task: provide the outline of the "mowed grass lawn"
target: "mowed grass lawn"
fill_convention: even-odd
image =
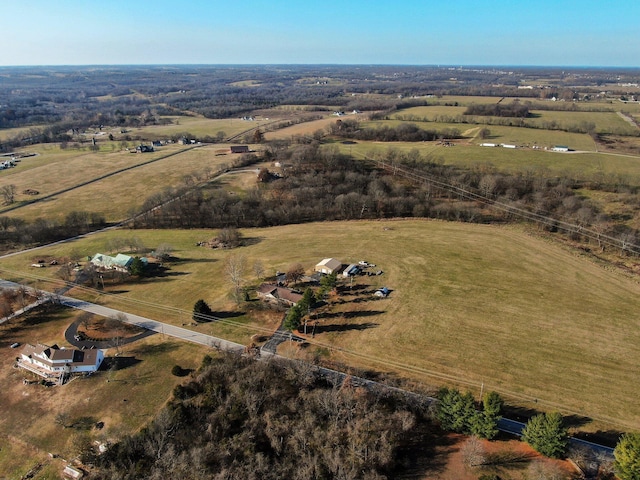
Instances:
[[[210,349],[192,344],[175,341],[157,334],[121,347],[119,359],[123,367],[113,371],[105,369],[90,377],[80,377],[61,387],[47,387],[40,385],[23,385],[23,378],[35,379],[36,377],[20,369],[13,368],[13,364],[22,347],[13,350],[7,346],[16,341],[22,344],[40,342],[50,345],[57,344],[62,347],[69,347],[64,338],[64,332],[79,313],[71,310],[61,309],[54,312],[30,314],[0,326],[0,379],[2,386],[0,390],[0,476],[11,474],[8,478],[18,478],[37,463],[35,459],[45,457],[47,451],[68,458],[74,458],[74,436],[83,435],[102,441],[117,439],[120,435],[136,431],[153,418],[169,398],[174,387],[184,380],[171,374],[171,369],[176,363],[187,369],[196,369]],[[76,423],[78,428],[64,428],[55,421],[59,413],[68,415],[68,424]],[[30,452],[21,458],[5,454],[5,449],[19,453],[23,450]],[[116,352],[114,348],[106,351],[105,367]],[[92,427],[99,421],[104,422],[104,428],[99,430]],[[79,428],[84,421],[85,427]]]
[[[171,276],[120,286],[116,295],[82,294],[92,300],[175,323],[184,322],[197,298],[204,298],[215,311],[230,312],[235,308],[229,297],[230,286],[224,274],[225,259],[231,255],[244,255],[247,265],[246,284],[257,284],[250,266],[260,259],[268,276],[299,261],[309,273],[320,259],[334,256],[346,264],[365,259],[385,271],[380,277],[357,277],[367,291],[384,285],[394,290],[387,300],[355,302],[350,295],[325,322],[338,327],[319,332],[310,342],[341,348],[331,355],[337,360],[396,373],[433,385],[448,376],[478,392],[483,382],[486,389],[496,389],[513,401],[538,401],[530,405],[587,416],[618,427],[640,428],[640,405],[637,401],[637,387],[640,382],[640,320],[636,314],[640,305],[640,286],[632,279],[601,267],[561,247],[512,228],[416,220],[331,222],[242,231],[251,245],[223,252],[194,246],[196,242],[215,235],[212,231],[140,231],[110,232],[40,252],[61,255],[75,247],[92,254],[104,247],[113,235],[137,235],[151,248],[160,243],[173,243],[180,261],[171,267]],[[213,334],[218,327],[235,340],[248,343],[251,334],[275,327],[245,315],[227,318],[223,325],[198,326]],[[31,275],[28,269],[34,254],[3,259],[0,266],[15,273],[0,272],[5,279]],[[181,308],[183,317],[170,315],[166,307]],[[53,269],[46,268],[36,274],[53,274]]]

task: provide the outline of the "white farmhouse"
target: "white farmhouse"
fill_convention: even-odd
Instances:
[[[56,345],[50,346],[43,344],[37,344],[35,345],[27,344],[23,349],[17,363],[18,366],[45,378],[58,378],[66,374],[90,372],[94,372],[98,370],[104,358],[104,352],[99,349],[94,349],[82,350],[61,348]]]

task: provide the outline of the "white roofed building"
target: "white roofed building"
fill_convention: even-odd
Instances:
[[[315,266],[314,271],[329,275],[338,272],[342,266],[342,264],[339,260],[332,258],[325,258],[319,263]]]

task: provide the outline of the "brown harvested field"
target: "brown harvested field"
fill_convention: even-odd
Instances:
[[[87,299],[176,324],[187,322],[194,302],[203,297],[216,312],[227,312],[223,323],[204,326],[206,332],[217,333],[246,344],[252,334],[271,330],[278,320],[260,321],[247,314],[237,316],[223,268],[229,255],[244,255],[247,264],[246,285],[257,285],[251,266],[256,259],[262,262],[266,276],[300,262],[308,273],[321,258],[336,257],[346,264],[366,259],[385,271],[382,276],[356,277],[361,290],[370,291],[385,285],[393,290],[389,298],[378,300],[347,294],[327,314],[307,353],[326,355],[339,362],[388,371],[428,384],[453,382],[479,392],[481,384],[527,406],[561,411],[591,418],[615,428],[640,428],[636,387],[640,382],[636,365],[640,355],[640,324],[637,316],[640,288],[636,280],[605,268],[562,247],[513,228],[417,220],[329,222],[242,231],[251,244],[234,250],[212,250],[194,245],[216,235],[214,231],[146,231],[110,232],[42,251],[61,256],[74,249],[90,254],[103,250],[113,236],[135,235],[151,248],[161,243],[173,244],[178,260],[167,277],[123,285],[114,295],[100,296],[97,292],[75,293]],[[29,269],[31,254],[28,259],[18,256],[2,260],[2,277],[11,279],[34,274]],[[38,269],[37,275],[53,275],[53,269]]]
[[[169,117],[174,123],[166,125],[154,125],[130,129],[129,134],[133,136],[140,136],[144,138],[155,139],[164,139],[169,138],[174,135],[179,135],[187,133],[200,138],[206,136],[215,137],[220,132],[224,132],[224,138],[228,138],[246,131],[252,128],[264,125],[270,122],[264,118],[258,118],[252,122],[242,120],[238,118],[228,119],[210,119],[200,116],[181,116],[179,117]],[[122,135],[116,135],[116,139]]]
[[[288,139],[292,137],[299,136],[310,135],[319,130],[325,130],[327,126],[333,123],[341,117],[329,116],[328,117],[308,122],[298,124],[271,132],[265,133],[265,140],[284,139]]]
[[[141,207],[145,199],[170,187],[184,185],[186,176],[197,174],[202,182],[207,177],[206,172],[214,172],[224,165],[228,166],[237,155],[219,155],[220,151],[229,152],[229,145],[220,145],[194,147],[177,145],[162,147],[153,153],[137,154],[124,151],[98,153],[81,151],[61,150],[55,146],[40,147],[38,156],[24,160],[19,167],[11,170],[12,175],[2,178],[16,186],[17,202],[34,200],[67,189],[71,190],[39,202],[10,211],[7,215],[32,220],[36,218],[62,218],[71,211],[80,210],[102,213],[108,221],[117,221],[126,218],[130,211]],[[92,182],[100,177],[128,167],[132,169]],[[39,196],[21,194],[26,189],[38,190]],[[144,165],[140,165],[150,161],[154,162]]]

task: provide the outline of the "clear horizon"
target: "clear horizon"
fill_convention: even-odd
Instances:
[[[328,0],[303,4],[286,0],[239,0],[234,2],[187,0],[179,4],[165,0],[114,0],[103,3],[92,3],[76,0],[24,0],[3,5],[2,12],[11,27],[5,30],[0,66],[237,65],[359,65],[608,68],[640,68],[640,3],[635,0],[619,0],[603,8],[602,2],[591,0],[537,0],[455,0],[446,4],[430,0],[381,0],[374,2]]]

